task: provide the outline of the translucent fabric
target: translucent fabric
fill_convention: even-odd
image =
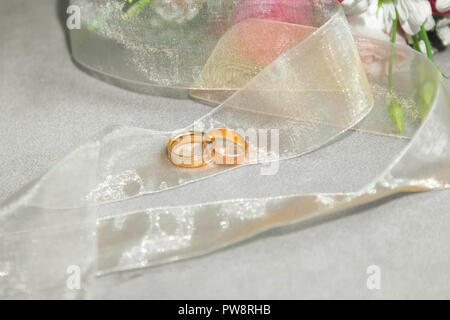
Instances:
[[[450,128],[449,99],[437,70],[426,58],[407,47],[362,38],[354,39],[338,1],[317,0],[299,8],[292,7],[288,0],[282,17],[258,17],[247,1],[195,1],[191,11],[182,12],[169,24],[151,20],[160,7],[136,17],[125,16],[114,1],[72,1],[84,11],[82,29],[72,32],[72,48],[75,61],[94,74],[113,83],[139,91],[180,96],[187,94],[204,102],[220,105],[187,128],[166,132],[137,128],[115,127],[103,134],[98,140],[76,150],[48,173],[0,208],[0,297],[53,297],[74,298],[88,295],[94,275],[149,266],[203,254],[236,242],[268,229],[357,206],[397,193],[441,189],[450,187]],[[295,194],[254,199],[242,197],[215,202],[212,196],[209,201],[155,207],[150,196],[156,192],[169,194],[186,185],[233,169],[276,162],[303,155],[328,144],[350,129],[399,138],[412,138],[408,145],[379,177],[354,192]],[[242,133],[250,142],[250,156],[246,163],[234,167],[211,164],[200,169],[183,169],[175,167],[167,160],[166,147],[170,137],[186,130],[207,130],[213,128],[230,128]],[[77,266],[83,279],[83,291],[69,290],[67,269]],[[377,68],[362,63],[359,57],[363,46],[369,47],[380,57]],[[391,56],[393,64],[392,73],[393,88],[389,88],[387,64]],[[403,111],[393,110],[392,100],[400,103]],[[399,120],[404,130],[398,131]]]

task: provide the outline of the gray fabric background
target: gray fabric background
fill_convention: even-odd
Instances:
[[[450,191],[396,196],[365,207],[339,213],[330,218],[272,230],[239,244],[202,257],[156,267],[99,278],[93,290],[95,298],[176,298],[180,299],[215,298],[288,298],[450,298]],[[0,2],[0,81],[0,201],[4,200],[47,171],[73,149],[91,139],[106,126],[117,124],[166,130],[184,127],[211,109],[191,101],[141,95],[114,87],[88,76],[72,63],[66,43],[65,33],[58,18],[65,11],[65,0],[15,0]],[[359,188],[382,171],[407,142],[353,132],[313,153],[300,158],[282,162],[277,176],[261,176],[257,166],[237,170],[167,193],[155,195],[152,204],[183,204],[215,199],[228,199],[236,197],[256,197],[320,191],[349,191]],[[367,267],[373,263],[381,268],[381,290],[367,290]],[[450,51],[437,54],[436,61],[444,73],[450,74]]]

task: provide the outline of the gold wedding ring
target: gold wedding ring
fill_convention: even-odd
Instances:
[[[175,166],[186,168],[196,168],[204,166],[212,162],[223,165],[233,165],[242,164],[248,156],[248,143],[242,136],[232,130],[224,129],[212,129],[206,133],[195,131],[189,131],[176,136],[169,140],[167,149],[169,159]]]
[[[210,156],[216,164],[234,165],[241,164],[245,161],[248,153],[248,144],[246,140],[240,135],[232,130],[224,129],[212,129],[206,133],[206,138],[208,141],[207,147],[209,151]]]
[[[205,151],[206,147],[205,132],[189,131],[188,132],[178,135],[169,140],[168,145],[168,156],[171,162],[178,167],[189,168],[196,168],[204,166],[211,162],[212,160],[209,155]]]

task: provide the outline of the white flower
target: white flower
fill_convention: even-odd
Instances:
[[[204,4],[205,0],[153,0],[152,5],[155,12],[164,20],[169,22],[174,21],[179,24],[183,23],[187,21],[191,20],[197,16]]]
[[[350,20],[367,28],[381,30],[387,33],[391,32],[394,21],[397,15],[396,12],[397,9],[400,25],[407,34],[413,35],[418,33],[423,24],[427,30],[432,29],[435,24],[433,19],[431,6],[428,0],[380,0],[381,7],[378,0],[344,0],[342,4]],[[441,0],[445,2],[450,2],[450,0]]]
[[[342,3],[343,6],[346,14],[349,15],[357,14],[365,12],[371,4],[371,3],[376,1],[377,2],[379,0],[343,0]]]
[[[419,42],[419,46],[420,52],[424,54],[425,55],[427,54],[427,50],[426,45],[424,40],[420,40]],[[433,54],[435,53],[435,51],[432,47],[431,49]]]
[[[403,29],[407,34],[412,35],[416,34],[420,31],[420,27],[425,24],[425,28],[428,30],[433,28],[435,24],[432,15],[432,10],[429,1],[425,0],[396,0],[396,6],[399,17],[399,21]],[[385,4],[383,2],[383,7]]]
[[[436,32],[441,41],[444,46],[446,46],[450,45],[450,26],[449,28],[450,22],[450,18],[446,18],[439,20],[436,26]]]
[[[390,33],[392,29],[393,25],[393,21],[395,20],[396,16],[396,5],[397,4],[392,1],[388,1],[390,2],[383,2],[380,8],[379,7],[380,12],[379,14],[383,17],[385,32]]]
[[[437,0],[436,3],[436,9],[440,12],[445,12],[450,10],[450,0]]]
[[[384,14],[384,8],[378,8],[378,0],[366,0],[360,1],[344,0],[343,2],[344,8],[348,16],[349,21],[355,34],[363,36],[370,36],[382,40],[389,40],[388,31],[388,27],[385,23]]]

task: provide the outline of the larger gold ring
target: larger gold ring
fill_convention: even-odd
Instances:
[[[243,137],[234,131],[222,128],[218,129],[212,129],[206,133],[206,138],[208,143],[206,146],[211,157],[216,164],[235,165],[244,163],[248,155],[248,143]],[[231,150],[228,145],[230,141],[233,144]]]
[[[196,168],[204,166],[211,162],[212,160],[209,153],[205,152],[207,142],[205,138],[205,134],[202,132],[190,131],[176,136],[169,140],[167,148],[169,159],[174,165],[185,168]]]

